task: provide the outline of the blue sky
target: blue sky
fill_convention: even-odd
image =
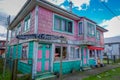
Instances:
[[[96,22],[101,26],[104,27],[110,31],[106,33],[105,32],[105,37],[111,37],[120,35],[119,29],[120,21],[120,0],[114,1],[116,0],[71,0],[73,2],[73,6],[72,10],[74,14],[76,14],[80,16],[84,16]],[[9,14],[13,16],[15,16],[24,4],[27,1],[25,0],[0,0],[0,13],[3,12],[1,13]],[[69,9],[69,2],[70,0],[46,0],[48,1],[63,8],[67,10]],[[110,9],[111,11],[112,9],[112,13],[113,11],[115,15],[112,14],[103,4],[107,5]],[[0,35],[3,31],[5,34],[5,30],[0,30]],[[1,25],[0,27],[2,27]]]

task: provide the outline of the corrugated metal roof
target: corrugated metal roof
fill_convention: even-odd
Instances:
[[[116,37],[105,38],[104,41],[105,44],[110,43],[120,43],[120,36],[114,36]]]

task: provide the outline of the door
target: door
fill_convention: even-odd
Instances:
[[[37,62],[37,72],[45,72],[50,71],[50,45],[48,44],[39,44],[38,49]]]
[[[82,66],[87,66],[88,62],[87,64],[88,59],[87,48],[81,48],[82,56]]]

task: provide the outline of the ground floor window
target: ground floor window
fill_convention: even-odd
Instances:
[[[91,58],[95,57],[95,50],[89,50],[89,57]]]
[[[28,57],[28,43],[26,43],[22,45],[22,51],[21,58],[22,60],[21,61],[27,62],[28,60],[27,61]]]
[[[71,47],[70,50],[70,57],[69,55],[70,59],[76,59],[80,58],[79,47]]]
[[[62,59],[66,60],[67,58],[67,47],[61,46],[63,47],[59,46],[55,46],[55,61],[60,60],[60,55],[61,57],[60,53],[61,55],[61,47],[62,49]]]

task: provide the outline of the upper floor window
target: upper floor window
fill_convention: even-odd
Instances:
[[[79,35],[83,34],[83,22],[80,22],[78,28]]]
[[[15,38],[16,30],[15,28],[14,28],[11,33],[12,38]]]
[[[21,30],[21,25],[20,23],[17,27],[17,35],[19,35]]]
[[[60,31],[64,32],[73,33],[73,22],[70,20],[62,18],[64,17],[56,16],[55,14],[54,19],[54,29]]]
[[[87,22],[88,34],[88,35],[93,36],[95,36],[95,25],[91,23]]]
[[[31,29],[30,28],[30,15],[29,15],[25,18],[24,27],[24,31]]]
[[[98,30],[96,33],[97,40],[100,40],[100,32]]]

